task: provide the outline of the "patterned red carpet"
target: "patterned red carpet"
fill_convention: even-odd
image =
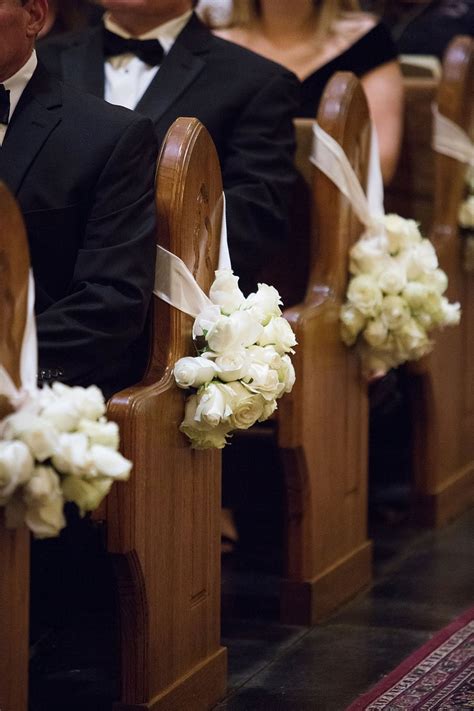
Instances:
[[[392,673],[385,677],[370,691],[357,699],[346,711],[467,711],[474,708],[474,608],[472,608],[436,635],[395,669]]]

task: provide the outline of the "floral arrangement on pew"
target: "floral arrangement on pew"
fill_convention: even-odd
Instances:
[[[70,387],[60,383],[55,383],[33,393],[27,405],[0,421],[0,506],[5,507],[6,527],[15,528],[25,524],[37,538],[56,537],[65,525],[64,502],[75,502],[82,515],[97,508],[116,480],[122,481],[128,478],[132,464],[118,452],[119,432],[117,424],[104,419],[106,408],[103,394],[98,387]]]
[[[177,386],[194,391],[186,400],[185,417],[179,429],[190,439],[194,449],[224,448],[232,430],[247,429],[255,423],[268,419],[277,408],[277,399],[291,390],[295,381],[295,372],[289,355],[296,344],[295,336],[288,322],[282,316],[280,295],[274,287],[259,283],[257,291],[245,298],[231,269],[219,269],[210,290],[209,297],[212,304],[198,315],[193,325],[193,338],[198,356],[181,358],[175,365],[174,374]]]
[[[460,320],[460,303],[450,303],[444,295],[449,281],[444,271],[439,268],[436,253],[430,241],[423,238],[415,221],[393,214],[382,217],[384,229],[375,236],[364,236],[351,249],[349,270],[352,275],[347,290],[347,299],[340,312],[342,340],[349,346],[356,344],[361,356],[364,370],[367,374],[384,374],[390,369],[408,361],[416,360],[429,353],[434,346],[429,333],[436,328],[457,325]]]

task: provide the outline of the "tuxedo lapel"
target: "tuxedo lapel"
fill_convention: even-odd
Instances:
[[[104,73],[104,55],[103,50],[102,27],[97,27],[89,31],[84,40],[84,35],[61,54],[61,75],[64,82],[70,84],[79,90],[92,94],[100,98],[104,97],[105,78]]]
[[[25,175],[51,133],[61,120],[61,94],[59,84],[51,81],[43,68],[39,65],[32,78],[24,91],[8,127],[0,154],[0,176],[7,184],[14,194],[18,193]]]
[[[205,67],[204,56],[207,52],[209,33],[207,29],[203,27],[196,17],[192,16],[189,22],[177,38],[169,53],[165,58],[157,74],[136,107],[137,111],[151,118],[156,123],[187,89]]]

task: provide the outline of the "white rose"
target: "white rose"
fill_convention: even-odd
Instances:
[[[276,317],[281,316],[281,311],[280,306],[282,303],[279,292],[272,286],[259,282],[257,292],[249,294],[244,303],[242,308],[250,310],[253,315],[257,318],[262,325],[266,325],[272,317]]]
[[[123,457],[121,453],[99,444],[93,444],[90,449],[90,458],[100,476],[123,481],[128,479],[132,466],[132,462]]]
[[[231,353],[225,353],[217,357],[215,361],[215,365],[217,376],[219,379],[225,382],[230,382],[238,380],[247,375],[248,369],[248,358],[246,349],[241,348]]]
[[[237,310],[244,301],[244,296],[238,285],[239,277],[233,275],[232,269],[223,269],[215,271],[215,279],[210,289],[209,297],[214,304],[219,305],[223,313],[228,315]]]
[[[364,330],[363,335],[366,342],[373,347],[378,347],[384,344],[387,338],[388,332],[386,324],[379,318],[368,322]]]
[[[70,400],[78,408],[79,412],[80,418],[95,420],[105,414],[106,408],[104,397],[100,389],[94,385],[87,387],[81,387],[77,386],[71,387],[55,381],[52,386],[52,390],[55,396],[60,400]]]
[[[16,489],[29,480],[33,472],[34,463],[29,449],[26,444],[20,441],[0,441],[0,505],[4,505]]]
[[[367,238],[359,240],[350,250],[350,259],[349,270],[351,274],[356,275],[367,274],[369,273],[375,276],[386,267],[390,260],[388,252],[388,244],[385,236],[376,236],[378,237]]]
[[[454,303],[450,303],[446,297],[441,297],[439,311],[433,314],[433,318],[435,326],[454,326],[459,324],[461,316],[460,305],[458,302]]]
[[[284,392],[290,393],[294,385],[296,378],[295,370],[289,355],[285,355],[281,357],[282,364],[278,372],[279,379],[284,385]]]
[[[281,366],[281,360],[282,356],[279,355],[273,345],[261,346],[255,346],[247,347],[247,354],[249,359],[253,362],[269,365],[272,369],[278,370]]]
[[[227,437],[231,428],[228,422],[223,423],[215,427],[212,427],[203,422],[196,419],[197,408],[199,403],[198,395],[193,395],[187,398],[185,408],[185,417],[179,428],[181,432],[187,436],[191,441],[192,447],[196,449],[203,449],[214,448],[221,449],[227,444]]]
[[[238,346],[247,347],[256,344],[263,331],[263,327],[249,311],[241,311],[233,313],[230,317],[230,322],[236,334],[237,344]]]
[[[74,402],[69,399],[65,398],[63,399],[56,399],[45,406],[41,411],[41,417],[50,422],[60,432],[70,432],[76,429],[80,418],[80,411]]]
[[[102,418],[98,421],[84,420],[80,420],[78,427],[78,432],[86,435],[90,444],[100,444],[113,449],[117,450],[119,446],[119,428],[117,423]]]
[[[276,399],[269,401],[263,401],[265,402],[262,413],[258,421],[263,422],[270,418],[275,411],[276,411],[278,407]]]
[[[431,350],[432,344],[427,336],[425,331],[414,318],[406,322],[397,333],[396,337],[399,347],[399,351],[407,355],[406,359],[415,360],[420,358],[425,355]]]
[[[353,345],[355,342],[359,333],[364,327],[366,320],[362,313],[352,305],[346,302],[341,308],[340,314],[341,328],[341,337],[344,343],[349,346]]]
[[[410,310],[405,300],[398,296],[385,296],[382,302],[381,318],[383,322],[389,330],[397,330],[410,319]]]
[[[368,275],[362,275],[352,278],[349,284],[347,295],[348,301],[365,316],[370,317],[374,317],[378,315],[382,303],[383,295],[374,278]]]
[[[61,490],[60,479],[51,467],[42,466],[36,467],[30,480],[24,487],[24,500],[26,505],[25,522],[37,538],[44,538],[56,536],[65,525],[63,510],[64,501]]]
[[[467,199],[462,203],[459,209],[458,217],[459,223],[463,228],[469,228],[474,227],[474,195],[469,195]]]
[[[52,459],[52,463],[57,470],[64,474],[70,474],[76,476],[83,476],[92,477],[97,475],[97,470],[94,463],[90,457],[90,451],[88,438],[86,434],[82,432],[77,432],[73,433],[64,433],[60,435],[56,451]]]
[[[197,404],[194,419],[202,422],[212,427],[215,427],[228,418],[232,413],[232,408],[231,406],[233,394],[228,385],[217,383],[212,383],[202,387],[197,394]]]
[[[278,354],[283,355],[284,353],[293,352],[293,347],[297,344],[294,332],[286,319],[282,317],[271,318],[269,323],[264,327],[261,335],[257,342],[259,346],[273,345]]]
[[[278,372],[267,365],[258,363],[251,363],[248,370],[248,374],[243,381],[245,385],[250,391],[261,395],[265,400],[271,400],[280,396],[284,388],[280,382]]]
[[[201,311],[194,321],[192,335],[195,340],[206,334],[211,328],[222,316],[220,307],[217,305],[212,305]]]
[[[191,441],[192,448],[197,450],[214,449],[223,449],[227,443],[227,438],[229,435],[229,430],[228,426],[219,426],[206,431],[192,429],[188,430],[185,426],[181,425],[180,429]]]
[[[209,330],[206,337],[208,345],[211,351],[216,354],[222,354],[233,350],[236,348],[249,346],[255,343],[263,331],[263,327],[249,312],[243,311],[236,311],[228,317],[221,317]]]
[[[51,422],[44,420],[39,416],[34,415],[24,412],[19,412],[6,418],[3,423],[2,434],[4,439],[18,439],[24,442],[29,448],[33,456],[37,461],[42,462],[51,457],[54,453],[57,445],[59,434],[57,430]]]
[[[229,317],[221,316],[211,327],[207,333],[206,338],[210,350],[216,354],[232,350],[237,344],[237,335],[233,327]]]
[[[408,283],[403,291],[403,298],[405,299],[412,311],[416,312],[424,308],[425,302],[428,300],[430,291],[428,286],[422,283],[415,281]]]
[[[406,272],[401,266],[392,262],[390,266],[379,274],[378,281],[378,286],[385,294],[394,295],[399,294],[404,288],[407,282]]]
[[[421,242],[411,247],[397,257],[401,264],[405,267],[408,280],[417,280],[423,275],[434,271],[438,266],[438,260],[433,246],[429,240],[423,239]]]
[[[446,290],[448,286],[448,278],[445,272],[442,269],[438,268],[433,271],[426,274],[422,274],[419,281],[423,284],[436,290],[439,294],[443,294]]]
[[[229,424],[232,429],[247,429],[252,426],[255,422],[261,418],[263,412],[265,401],[261,395],[251,392],[239,382],[235,382],[228,385],[233,391],[232,410],[232,414],[229,420]]]
[[[422,237],[417,224],[414,220],[409,219],[405,219],[395,214],[389,214],[384,217],[384,223],[387,235],[390,254],[394,255],[414,244],[421,241]]]
[[[428,331],[434,327],[435,323],[432,315],[427,312],[423,311],[416,311],[413,315],[418,324],[426,331]]]
[[[193,387],[197,388],[206,383],[210,382],[215,376],[217,371],[213,362],[209,358],[199,357],[183,357],[177,361],[174,367],[174,375],[177,385],[182,388],[186,388]]]
[[[97,509],[101,502],[109,492],[114,480],[110,478],[98,478],[91,480],[86,480],[72,476],[67,476],[62,483],[63,495],[66,501],[74,502],[78,507],[82,516],[89,511]]]
[[[423,303],[421,308],[426,312],[434,315],[439,313],[441,306],[443,297],[439,293],[436,289],[428,287],[424,302]]]

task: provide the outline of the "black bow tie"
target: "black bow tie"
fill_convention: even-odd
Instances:
[[[124,38],[104,28],[104,51],[106,57],[110,57],[117,56],[128,53],[132,53],[148,65],[154,66],[159,65],[162,61],[164,53],[163,49],[159,41],[154,39],[148,40],[139,40],[131,38],[130,39]]]
[[[10,91],[5,89],[4,85],[0,83],[0,124],[8,125],[10,113]]]

